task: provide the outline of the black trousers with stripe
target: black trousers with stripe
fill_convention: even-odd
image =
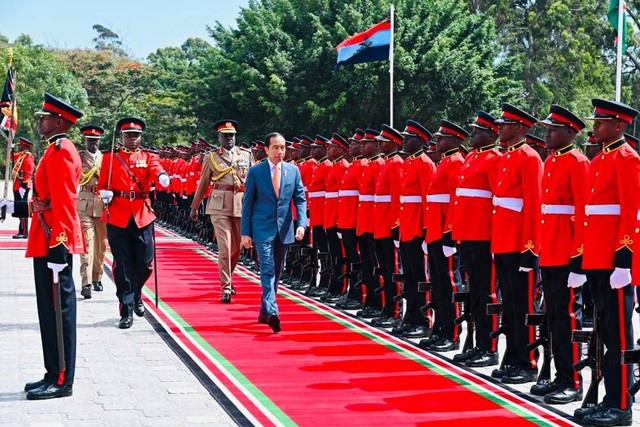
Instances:
[[[398,304],[392,298],[398,294],[397,284],[392,281],[392,275],[397,272],[397,261],[395,244],[391,236],[386,238],[374,239],[376,256],[380,267],[384,285],[384,293],[383,314],[389,316],[395,317],[397,314],[397,308]]]
[[[599,323],[597,324],[606,350],[602,367],[604,379],[605,391],[604,401],[609,407],[625,410],[631,408],[631,396],[627,393],[627,389],[633,382],[632,365],[624,365],[620,363],[622,350],[633,349],[633,341],[632,315],[634,303],[634,286],[628,285],[621,289],[612,289],[610,285],[610,277],[613,270],[587,270],[587,274],[592,280],[592,293],[594,304],[598,311],[598,318],[593,320]]]
[[[407,304],[403,324],[419,326],[427,326],[426,317],[421,314],[420,307],[426,303],[426,298],[425,293],[418,293],[418,283],[426,281],[425,260],[425,256],[422,248],[423,238],[419,237],[407,242],[400,242],[399,252],[403,269],[404,281],[404,294]]]
[[[344,255],[342,242],[338,234],[339,231],[337,227],[332,227],[325,230],[329,249],[329,265],[330,275],[328,291],[332,294],[341,294],[344,290],[343,282],[338,280],[339,276],[343,273],[342,268],[345,262],[339,261]]]
[[[428,244],[428,258],[430,275],[432,287],[432,300],[435,306],[435,313],[436,321],[432,332],[442,338],[457,341],[459,338],[459,333],[460,327],[455,324],[455,320],[459,313],[458,305],[452,302],[452,293],[457,290],[457,286],[455,282],[455,266],[458,253],[449,258],[445,257],[443,250],[442,240],[438,240]]]
[[[556,381],[563,387],[580,388],[582,384],[580,373],[573,370],[573,365],[580,360],[581,350],[580,344],[571,342],[572,329],[581,329],[582,319],[582,288],[567,288],[568,277],[570,272],[569,265],[553,267],[541,267],[542,281],[546,314],[546,321],[551,333],[551,342],[554,364],[556,368]]]
[[[358,246],[358,242],[355,229],[339,229],[342,236],[342,242],[345,252],[348,264],[347,271],[352,271],[351,264],[360,263],[361,259]],[[362,294],[360,289],[354,286],[357,280],[357,275],[353,274],[349,280],[348,298],[360,301],[362,297]]]
[[[357,237],[360,249],[360,253],[362,265],[362,278],[366,291],[364,307],[370,307],[378,309],[382,307],[380,295],[375,295],[374,290],[379,287],[379,278],[374,273],[374,271],[377,266],[374,238],[372,233],[364,233]]]

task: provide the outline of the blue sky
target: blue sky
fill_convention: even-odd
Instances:
[[[92,28],[94,24],[100,24],[110,29],[119,35],[127,52],[135,57],[143,59],[158,48],[172,46],[179,46],[189,38],[196,37],[211,41],[206,30],[206,25],[213,26],[217,20],[227,27],[234,27],[241,8],[247,7],[249,0],[180,0],[173,2],[158,0],[62,0],[58,1],[46,0],[1,0],[2,25],[0,25],[0,33],[12,41],[21,34],[27,34],[38,44],[59,48],[92,48],[95,44],[91,41],[97,34]]]

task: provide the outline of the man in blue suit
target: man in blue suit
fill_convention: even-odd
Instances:
[[[267,160],[250,168],[247,178],[242,210],[241,225],[242,245],[246,248],[250,248],[255,244],[260,264],[260,276],[263,293],[258,321],[269,325],[276,334],[281,330],[279,315],[276,299],[277,286],[284,264],[288,247],[295,239],[299,241],[304,237],[305,226],[298,226],[294,232],[294,209],[297,216],[297,224],[306,224],[306,201],[299,171],[296,166],[283,162],[286,149],[285,138],[276,131],[266,136],[265,150],[267,154]]]

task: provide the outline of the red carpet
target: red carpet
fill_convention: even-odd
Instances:
[[[164,249],[157,251],[159,308],[149,307],[151,312],[229,397],[250,422],[266,425],[431,425],[466,426],[472,423],[495,426],[544,425],[574,425],[569,421],[445,361],[343,314],[281,287],[278,298],[283,329],[280,334],[273,334],[268,326],[256,323],[260,299],[260,285],[256,277],[244,271],[233,280],[238,293],[230,305],[220,304],[217,284],[217,264],[208,252],[170,247]],[[145,291],[147,305],[151,305],[153,282],[151,278]],[[158,237],[158,247],[162,247],[161,239],[171,234],[163,231]],[[184,239],[185,248],[192,244]]]

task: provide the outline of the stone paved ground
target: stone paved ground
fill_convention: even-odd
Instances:
[[[77,363],[73,397],[43,401],[27,401],[23,389],[25,382],[41,379],[44,372],[41,349],[31,260],[24,259],[24,251],[0,250],[0,367],[0,425],[4,427],[15,426],[229,426],[237,425],[144,318],[135,318],[133,328],[124,331],[117,328],[118,306],[114,285],[107,276],[103,279],[104,291],[100,293],[94,292],[93,299],[85,300],[78,294]],[[0,225],[0,230],[17,230],[17,219],[10,218]],[[74,257],[76,288],[80,289],[79,258]],[[1,240],[11,236],[0,236]]]

